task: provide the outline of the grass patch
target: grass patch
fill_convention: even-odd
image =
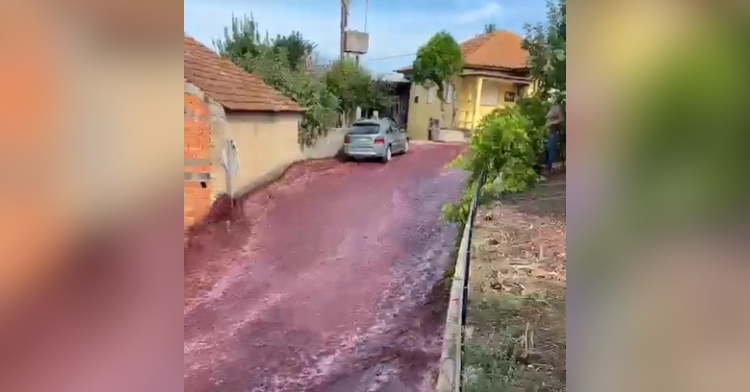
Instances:
[[[533,296],[521,297],[513,295],[505,295],[469,305],[472,315],[468,328],[467,344],[464,349],[465,392],[526,392],[531,391],[542,392],[565,391],[565,329],[564,320],[565,302],[564,298],[540,298]]]
[[[514,361],[507,354],[507,350],[501,346],[489,346],[474,344],[470,344],[464,347],[464,354],[466,359],[465,368],[465,378],[467,381],[464,387],[464,392],[502,392],[511,391],[513,386],[517,382],[518,367]]]
[[[535,197],[519,194],[498,203],[481,207],[478,213],[473,235],[466,343],[464,347],[464,391],[471,392],[565,392],[566,347],[565,314],[565,233],[564,214],[558,213],[560,208],[564,209],[564,177],[561,184],[553,181],[552,187],[535,189]]]

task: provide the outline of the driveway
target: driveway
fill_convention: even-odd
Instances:
[[[457,230],[439,220],[441,206],[460,197],[464,173],[444,166],[461,152],[461,145],[414,145],[408,155],[395,157],[390,164],[322,161],[310,162],[292,167],[282,180],[245,198],[243,218],[230,226],[219,223],[198,234],[186,255],[186,272],[184,329],[185,392],[291,391],[298,392],[430,391],[440,353],[447,289],[439,283],[446,266],[451,260]]]

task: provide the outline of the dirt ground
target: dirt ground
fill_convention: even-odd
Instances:
[[[467,344],[465,348],[465,392],[552,392],[565,391],[566,352],[565,307],[566,270],[565,175],[560,172],[527,193],[508,196],[486,203],[478,210],[472,242],[469,303],[467,325]]]

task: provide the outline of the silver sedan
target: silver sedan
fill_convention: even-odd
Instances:
[[[409,139],[405,130],[398,128],[390,119],[370,119],[368,120],[360,120],[352,124],[345,137],[344,142],[344,152],[346,156],[354,159],[375,158],[379,159],[384,163],[389,162],[394,154],[407,153],[409,149]]]

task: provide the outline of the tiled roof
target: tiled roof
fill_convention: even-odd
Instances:
[[[527,58],[528,54],[521,46],[524,39],[518,35],[506,30],[500,30],[488,34],[484,34],[469,40],[465,42],[461,45],[464,61],[467,66],[509,69],[519,69],[527,67]]]
[[[244,111],[301,112],[305,110],[291,99],[278,92],[253,75],[243,70],[227,59],[222,58],[215,52],[191,37],[184,35],[184,75],[186,80],[199,88],[226,108],[230,110]]]
[[[528,54],[521,46],[523,38],[516,34],[506,30],[501,30],[490,33],[483,34],[468,40],[461,44],[462,55],[464,62],[466,68],[501,69],[522,69],[527,67],[527,58]],[[413,67],[409,66],[398,70],[400,72],[410,71]]]

